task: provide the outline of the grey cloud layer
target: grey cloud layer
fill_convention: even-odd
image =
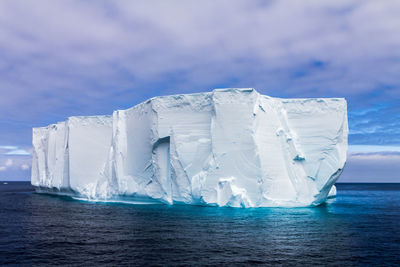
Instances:
[[[400,152],[376,152],[372,153],[349,153],[347,163],[342,176],[339,181],[342,182],[389,182],[396,183],[400,182]]]
[[[345,1],[341,0],[317,1],[77,1],[40,1],[0,0],[0,138],[3,144],[28,145],[31,141],[31,127],[62,120],[71,115],[110,114],[112,110],[126,108],[155,95],[204,91],[217,87],[254,87],[264,94],[286,97],[347,97],[349,104],[350,126],[350,142],[360,144],[400,144],[399,106],[400,92],[400,2],[396,0],[380,1]],[[364,109],[373,110],[366,115]]]

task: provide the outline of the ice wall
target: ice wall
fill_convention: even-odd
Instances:
[[[137,201],[152,201],[172,204],[177,203],[238,207],[303,206],[317,205],[325,201],[333,185],[338,178],[345,164],[348,134],[346,100],[337,98],[323,99],[282,99],[265,96],[252,89],[218,89],[208,93],[156,97],[126,110],[116,110],[112,116],[70,117],[67,121],[45,127],[33,129],[33,152],[32,184],[42,191],[73,194],[92,199],[111,200],[128,198]]]

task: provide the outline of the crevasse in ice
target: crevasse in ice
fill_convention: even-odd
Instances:
[[[288,207],[311,206],[320,204],[337,191],[333,186],[343,169],[346,159],[348,130],[346,101],[341,98],[283,99],[262,95],[253,89],[234,89],[230,88],[204,93],[155,97],[126,110],[117,110],[110,116],[70,117],[64,122],[33,129],[33,157],[31,182],[39,192],[49,192],[59,194],[70,194],[89,199],[106,200],[131,199],[137,201],[240,207],[270,207],[283,206]]]

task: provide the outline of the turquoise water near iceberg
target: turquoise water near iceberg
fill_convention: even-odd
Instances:
[[[70,266],[93,265],[245,265],[255,264],[278,265],[395,265],[400,263],[400,184],[338,184],[338,197],[316,208],[263,208],[247,209],[186,206],[150,205],[130,205],[118,203],[94,203],[74,200],[70,198],[36,194],[28,182],[0,182],[0,265],[8,264],[25,265],[66,265]]]

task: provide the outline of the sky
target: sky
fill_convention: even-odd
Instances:
[[[113,110],[128,108],[153,96],[210,91],[215,88],[234,87],[252,87],[261,93],[277,97],[345,97],[348,103],[349,127],[349,146],[348,160],[340,182],[400,182],[400,0],[367,1],[335,0],[272,1],[212,0],[199,1],[185,0],[144,1],[0,0],[0,180],[30,180],[32,128],[64,120],[69,116],[111,114]]]

